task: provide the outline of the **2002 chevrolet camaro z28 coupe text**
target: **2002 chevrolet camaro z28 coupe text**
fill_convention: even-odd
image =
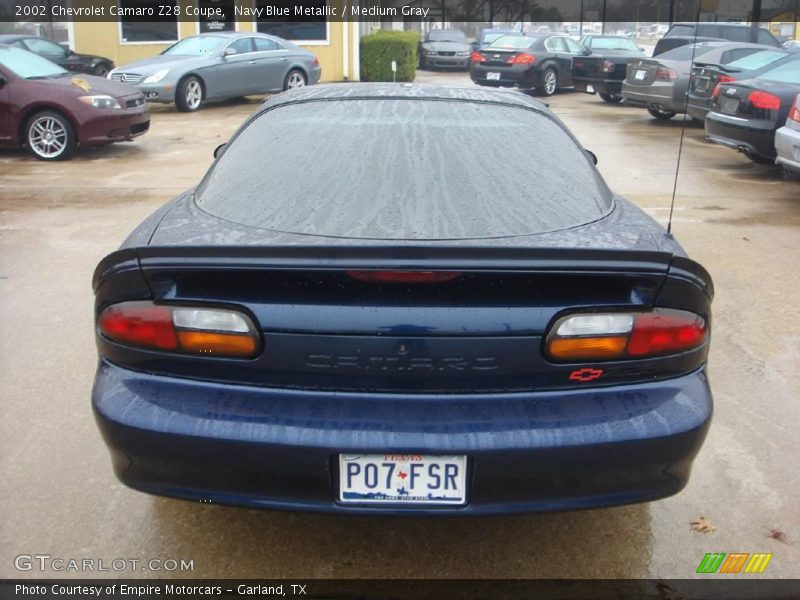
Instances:
[[[96,337],[100,356],[92,403],[118,477],[129,486],[153,494],[265,508],[363,513],[487,514],[584,508],[652,500],[677,493],[685,484],[710,422],[712,403],[706,372],[713,288],[710,278],[654,220],[607,188],[588,153],[546,106],[518,92],[376,84],[343,84],[295,90],[273,97],[251,116],[224,147],[200,184],[148,217],[95,271]]]

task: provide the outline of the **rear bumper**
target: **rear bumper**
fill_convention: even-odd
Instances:
[[[757,155],[774,161],[776,157],[775,138],[775,130],[771,123],[760,123],[725,115],[715,112],[709,112],[706,116],[705,123],[706,139],[712,142],[730,147],[746,153]]]
[[[471,395],[367,394],[281,390],[192,381],[135,372],[100,361],[92,397],[97,422],[109,448],[117,477],[128,486],[148,493],[228,504],[276,509],[373,514],[478,515],[577,509],[647,501],[675,494],[687,483],[692,462],[704,439],[711,418],[712,400],[704,370],[663,382],[573,391]],[[342,453],[380,453],[466,454],[469,460],[467,505],[456,507],[343,506],[337,502],[337,454]]]
[[[583,78],[577,78],[573,76],[573,83],[574,89],[581,92],[614,95],[621,95],[622,91],[622,80]]]
[[[781,128],[776,132],[775,139],[775,146],[778,154],[776,162],[787,169],[800,174],[800,130],[791,129],[787,126]]]
[[[683,113],[685,109],[685,101],[674,84],[658,82],[648,86],[637,86],[623,81],[622,88],[622,95],[628,103],[643,105],[647,107],[657,107],[667,111],[678,113]]]
[[[470,67],[470,76],[472,81],[479,85],[507,87],[518,87],[526,89],[535,88],[540,84],[541,74],[539,71],[532,67],[517,65],[511,67],[497,66],[485,66],[480,63],[472,63]],[[489,73],[500,73],[500,79],[488,79]]]
[[[688,116],[701,121],[704,121],[707,114],[711,108],[711,99],[706,99],[690,96],[686,107]]]

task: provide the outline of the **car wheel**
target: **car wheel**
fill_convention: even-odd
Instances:
[[[182,80],[177,87],[176,96],[176,105],[178,109],[183,112],[193,112],[199,109],[203,100],[203,87],[201,82],[197,77],[191,76]]]
[[[421,71],[422,70],[426,69],[425,59],[423,55],[421,54],[420,53],[418,63],[418,67]]]
[[[61,114],[53,111],[44,111],[34,115],[27,124],[25,140],[29,150],[37,159],[46,161],[63,160],[69,157],[74,151],[77,145],[77,139],[74,129],[68,119]]]
[[[93,72],[94,76],[103,77],[105,78],[108,74],[110,70],[110,65],[107,63],[99,63],[95,68]]]
[[[607,103],[616,104],[620,103],[623,99],[621,95],[617,94],[613,94],[599,93],[601,99]]]
[[[284,82],[284,90],[294,89],[306,86],[307,84],[307,79],[305,74],[301,70],[297,69],[292,69],[287,75]]]
[[[670,111],[665,110],[657,107],[647,107],[647,111],[648,111],[650,115],[659,120],[667,121],[673,118],[677,113]]]
[[[542,76],[541,85],[536,89],[540,96],[552,96],[557,91],[558,85],[558,80],[556,71],[552,68],[547,68]]]

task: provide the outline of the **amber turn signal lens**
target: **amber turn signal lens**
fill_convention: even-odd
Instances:
[[[212,355],[245,357],[254,355],[256,348],[256,342],[254,338],[247,335],[241,335],[194,331],[178,331],[177,335],[182,349],[189,352]]]
[[[555,360],[603,359],[616,358],[623,355],[627,341],[627,336],[616,336],[614,337],[580,338],[563,338],[551,340],[549,347],[549,353]]]

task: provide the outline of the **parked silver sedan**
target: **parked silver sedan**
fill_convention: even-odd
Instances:
[[[775,145],[777,153],[777,158],[776,163],[781,166],[786,170],[794,173],[800,175],[800,95],[798,95],[795,100],[787,118],[785,126],[777,130],[775,137]]]
[[[319,61],[314,54],[278,37],[252,32],[212,33],[189,37],[179,41],[159,55],[120,66],[109,73],[108,78],[139,87],[149,102],[175,103],[179,110],[189,112],[198,110],[204,102],[280,91],[318,82],[322,73]]]
[[[649,59],[633,60],[628,64],[626,78],[622,87],[622,95],[629,104],[644,105],[652,117],[661,120],[667,120],[686,111],[686,102],[693,61],[721,65],[725,65],[758,51],[771,48],[767,46],[740,42],[731,42],[722,40],[680,46]]]

